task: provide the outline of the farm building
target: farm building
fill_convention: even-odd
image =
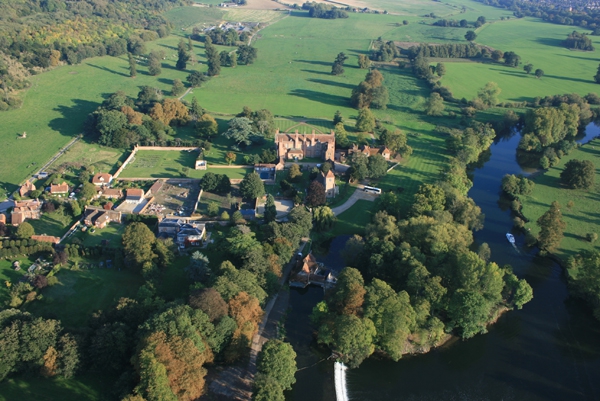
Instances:
[[[286,133],[280,133],[277,129],[275,137],[275,143],[277,147],[277,157],[292,160],[301,160],[306,157],[315,158],[319,158],[325,161],[330,160],[334,160],[335,154],[335,135],[333,131],[328,134],[315,134],[314,129],[312,134],[299,134],[297,130],[294,134]]]
[[[34,182],[26,181],[25,184],[22,185],[19,190],[19,195],[22,197],[29,196],[31,192],[36,190],[36,186],[32,183]]]
[[[141,203],[144,198],[145,194],[143,189],[133,188],[131,189],[127,189],[125,202],[128,203],[132,203],[137,204]]]
[[[15,205],[11,215],[11,223],[16,226],[22,223],[27,219],[39,219],[41,216],[41,212],[42,202],[37,200],[27,200],[15,202]]]
[[[110,185],[113,179],[113,175],[106,173],[96,173],[92,179],[92,183],[97,186],[106,186]]]
[[[86,206],[84,214],[84,223],[88,226],[93,226],[101,229],[105,227],[110,222],[115,222],[120,223],[122,215],[119,211],[106,210],[100,207]]]

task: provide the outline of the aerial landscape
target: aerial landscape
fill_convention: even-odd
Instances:
[[[594,400],[600,398],[600,114],[600,7],[590,0],[319,0],[297,4],[282,0],[79,0],[0,0],[0,227],[0,400],[154,401],[171,400],[339,401],[352,400]]]

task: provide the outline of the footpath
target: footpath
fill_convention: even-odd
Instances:
[[[224,370],[210,383],[209,387],[212,394],[216,399],[223,400],[250,401],[252,394],[252,384],[257,370],[256,363],[257,357],[265,342],[271,339],[278,337],[278,329],[279,323],[283,318],[288,308],[289,296],[289,288],[284,286],[296,262],[296,254],[302,251],[310,238],[303,238],[302,243],[290,261],[285,265],[279,282],[282,287],[278,293],[268,302],[265,308],[262,320],[259,326],[257,333],[253,336],[250,352],[250,359],[246,368],[239,366],[233,366]]]

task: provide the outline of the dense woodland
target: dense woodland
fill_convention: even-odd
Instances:
[[[189,4],[184,0],[122,1],[100,2],[92,0],[76,1],[47,1],[26,0],[22,1],[5,1],[1,3],[2,13],[0,17],[0,76],[3,94],[0,104],[0,111],[20,106],[20,100],[15,96],[15,92],[28,86],[27,79],[29,75],[57,65],[62,62],[76,64],[87,58],[106,55],[117,56],[130,52],[134,54],[144,53],[144,42],[167,36],[172,28],[170,24],[160,13],[175,7]]]

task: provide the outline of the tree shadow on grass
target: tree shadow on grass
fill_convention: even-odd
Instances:
[[[328,62],[312,60],[292,60],[295,62],[310,64],[315,65],[322,65],[331,67],[332,63],[333,65],[333,60],[332,62]]]
[[[316,83],[321,84],[340,87],[349,89],[353,89],[357,86],[355,85],[347,84],[333,81],[329,80],[320,79],[308,78],[307,81]]]
[[[289,92],[290,95],[305,98],[309,100],[331,105],[338,106],[347,106],[348,100],[346,97],[328,94],[326,93],[309,90],[301,89],[296,89]]]
[[[60,105],[53,110],[57,111],[61,113],[62,117],[51,120],[48,124],[49,128],[65,136],[69,136],[73,137],[83,131],[83,123],[88,114],[94,111],[100,104],[96,102],[92,102],[80,99],[74,99],[73,101],[74,105],[69,107]]]
[[[331,76],[331,74],[332,73],[328,72],[313,70],[308,70],[305,69],[301,70],[301,71],[309,73],[314,74],[322,75]]]
[[[549,38],[537,38],[536,37],[535,42],[545,45],[556,47],[563,47],[564,49],[563,41],[559,39]]]
[[[125,77],[129,77],[129,74],[122,73],[114,70],[112,70],[106,67],[102,66],[95,65],[91,63],[88,63],[89,66],[105,71],[118,75],[124,76]]]
[[[581,57],[579,56],[564,54],[559,54],[559,56],[564,57],[570,58],[579,59],[587,61],[600,61],[600,59],[596,58]]]

